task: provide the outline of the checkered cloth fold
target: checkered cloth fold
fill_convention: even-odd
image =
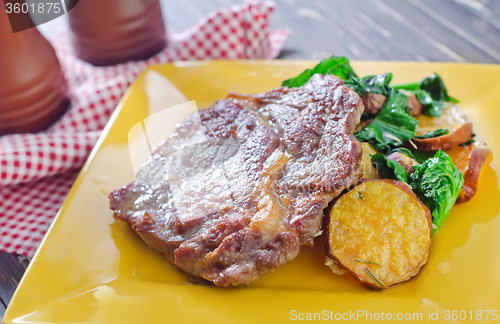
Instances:
[[[254,2],[216,10],[190,29],[181,33],[169,35],[168,46],[160,53],[146,61],[138,61],[105,67],[95,67],[78,59],[71,46],[69,33],[64,32],[51,40],[61,63],[68,85],[71,104],[67,113],[46,131],[35,134],[17,134],[0,137],[0,250],[15,253],[32,256],[67,194],[78,173],[78,169],[82,166],[114,109],[127,88],[144,69],[151,64],[166,63],[177,60],[232,59],[258,58],[269,59],[277,57],[288,35],[290,30],[268,30],[270,15],[274,10],[274,2]]]

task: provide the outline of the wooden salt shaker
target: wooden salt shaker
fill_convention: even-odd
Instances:
[[[114,65],[132,60],[144,60],[153,56],[162,50],[166,45],[166,35],[159,0],[82,0],[68,13],[70,26],[73,36],[73,44],[76,54],[79,58],[96,66]]]
[[[12,32],[8,16],[5,10],[0,10],[0,135],[12,133],[31,133],[40,131],[45,129],[63,115],[68,106],[69,101],[66,95],[67,87],[58,59],[52,46],[40,33],[35,27],[16,33]]]

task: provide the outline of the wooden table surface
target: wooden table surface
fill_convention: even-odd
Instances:
[[[346,56],[353,60],[441,61],[483,63],[500,63],[500,1],[495,0],[275,0],[277,6],[270,28],[290,28],[292,32],[279,57],[283,59],[322,59],[333,54]],[[207,14],[220,7],[241,4],[241,0],[161,0],[164,14],[168,27],[176,31],[181,31],[193,25]],[[25,257],[0,252],[0,318],[2,318],[5,310],[29,262]],[[54,34],[67,27],[67,23],[64,17],[39,27],[47,35]]]

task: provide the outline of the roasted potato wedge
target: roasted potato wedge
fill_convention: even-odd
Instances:
[[[469,123],[457,105],[446,103],[444,111],[441,117],[432,117],[421,114],[416,117],[418,124],[416,136],[420,136],[439,129],[448,129],[449,133],[442,136],[425,139],[412,138],[412,142],[418,150],[425,151],[433,151],[441,149],[443,150],[455,147],[471,139],[473,134],[472,129],[472,123]]]
[[[371,156],[375,154],[379,153],[376,149],[372,147],[369,143],[365,142],[361,142],[362,150],[362,155],[361,166],[363,169],[363,174],[362,179],[380,179],[381,177],[378,172],[373,166],[371,160]]]
[[[455,164],[462,174],[464,178],[464,183],[456,203],[463,203],[469,201],[476,193],[480,174],[482,167],[491,153],[490,149],[484,142],[475,142],[470,145],[455,148],[447,152],[450,156]]]
[[[431,243],[431,214],[429,210],[404,183],[393,180],[379,179],[381,180],[365,180],[347,192],[336,199],[328,214],[327,223],[328,230],[325,251],[328,257],[332,259],[334,263],[350,272],[353,277],[365,286],[377,289],[384,289],[408,280],[417,275],[428,260]]]
[[[462,125],[458,128],[445,135],[426,139],[421,139],[413,138],[412,141],[415,145],[418,150],[425,151],[435,151],[441,149],[443,150],[455,147],[471,139],[473,134],[472,129],[472,123],[468,123]]]

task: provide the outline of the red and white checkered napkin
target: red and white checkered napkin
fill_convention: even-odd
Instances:
[[[133,62],[107,67],[95,67],[78,59],[72,49],[68,33],[64,33],[51,40],[58,55],[66,78],[68,82],[71,105],[68,112],[47,131],[36,134],[19,134],[0,137],[0,250],[32,256],[62,203],[84,162],[125,90],[148,65],[179,60],[269,58],[276,58],[290,30],[268,30],[269,18],[274,9],[273,2],[255,2],[233,7],[224,8],[212,13],[187,31],[169,36],[168,46],[161,53],[146,61]]]

